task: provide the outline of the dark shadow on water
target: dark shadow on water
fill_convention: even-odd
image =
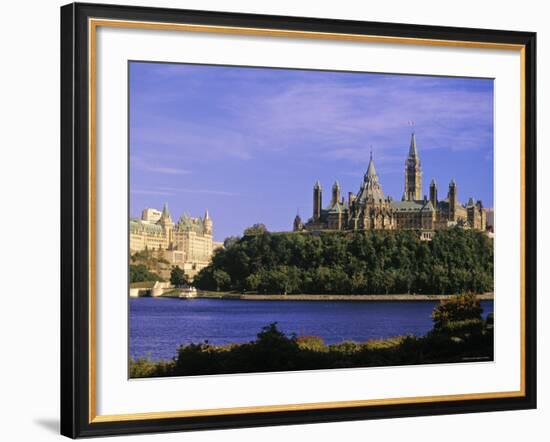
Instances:
[[[39,426],[47,430],[56,434],[59,434],[60,428],[60,426],[59,419],[51,418],[39,418],[34,420],[35,423]]]

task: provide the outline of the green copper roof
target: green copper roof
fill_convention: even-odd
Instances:
[[[176,231],[192,231],[201,234],[205,233],[205,228],[204,221],[200,218],[196,217],[192,217],[186,214],[185,214],[180,217],[176,226]]]
[[[391,208],[399,212],[404,212],[413,211],[417,212],[422,211],[434,211],[434,208],[432,204],[429,200],[415,200],[413,201],[392,201],[390,204]]]
[[[425,212],[428,211],[433,211],[435,210],[431,202],[431,201],[428,200],[424,205],[421,210],[421,211]]]
[[[328,213],[340,213],[348,209],[347,208],[344,204],[338,203],[324,210]]]
[[[156,224],[152,224],[144,222],[138,219],[130,219],[130,232],[135,233],[142,233],[142,232],[159,234],[163,233],[163,229],[160,225]]]
[[[397,211],[419,211],[422,209],[423,205],[423,201],[392,201],[390,204],[393,209]]]

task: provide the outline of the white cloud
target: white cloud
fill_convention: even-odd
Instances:
[[[136,194],[151,195],[175,195],[179,193],[204,194],[214,195],[221,196],[237,196],[237,193],[217,190],[211,189],[200,189],[185,188],[163,187],[155,187],[149,190],[131,190],[131,192]]]
[[[166,191],[158,190],[147,190],[135,189],[131,189],[130,192],[135,194],[142,195],[159,195],[170,196],[174,194]]]
[[[174,175],[186,175],[191,173],[191,171],[180,169],[168,167],[146,166],[141,169],[161,174]]]

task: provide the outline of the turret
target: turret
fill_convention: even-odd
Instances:
[[[211,235],[213,230],[213,223],[209,215],[209,212],[207,208],[203,219],[203,223],[205,231],[205,233]]]
[[[456,209],[458,202],[457,190],[457,186],[455,181],[456,180],[452,179],[449,185],[448,199],[449,203],[449,217],[451,221],[456,221]]]
[[[421,200],[422,196],[422,177],[421,166],[416,143],[415,133],[411,133],[411,138],[409,152],[405,165],[405,199],[408,201]]]
[[[317,221],[319,220],[321,216],[322,200],[322,191],[321,186],[319,181],[317,181],[313,189],[313,221]]]
[[[435,209],[436,208],[437,208],[438,197],[437,194],[437,185],[434,179],[432,179],[430,185],[430,193],[429,191],[430,197],[430,201]]]
[[[163,209],[160,217],[157,223],[162,227],[165,233],[167,240],[167,249],[171,249],[173,242],[173,231],[174,223],[172,219],[166,203],[164,203]]]
[[[333,206],[339,202],[340,198],[340,193],[341,189],[339,184],[338,181],[335,181],[332,187],[332,193],[331,206]]]
[[[487,228],[487,212],[485,208],[484,209],[483,204],[481,200],[476,201],[476,206],[480,214],[481,220],[480,226],[480,230],[485,231]]]
[[[173,220],[172,222],[171,216],[168,209],[167,203],[164,203],[162,212],[160,217],[158,223],[162,225],[172,224],[173,226]]]
[[[298,231],[302,231],[304,228],[300,215],[297,213],[294,220],[293,225],[293,231],[298,232]]]

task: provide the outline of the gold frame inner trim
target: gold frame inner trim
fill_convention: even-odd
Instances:
[[[89,48],[89,186],[90,191],[89,204],[89,371],[89,423],[93,423],[206,416],[235,415],[250,413],[268,413],[286,411],[310,410],[435,402],[522,397],[525,396],[525,312],[525,147],[525,45],[518,44],[430,39],[301,31],[188,24],[132,21],[90,18],[88,22]],[[520,55],[520,165],[520,205],[521,209],[520,244],[520,383],[520,390],[516,391],[478,393],[344,401],[225,408],[103,415],[96,415],[96,286],[95,282],[96,268],[96,73],[96,31],[99,26],[107,27],[178,31],[226,34],[317,39],[378,43],[489,49],[518,51]]]

